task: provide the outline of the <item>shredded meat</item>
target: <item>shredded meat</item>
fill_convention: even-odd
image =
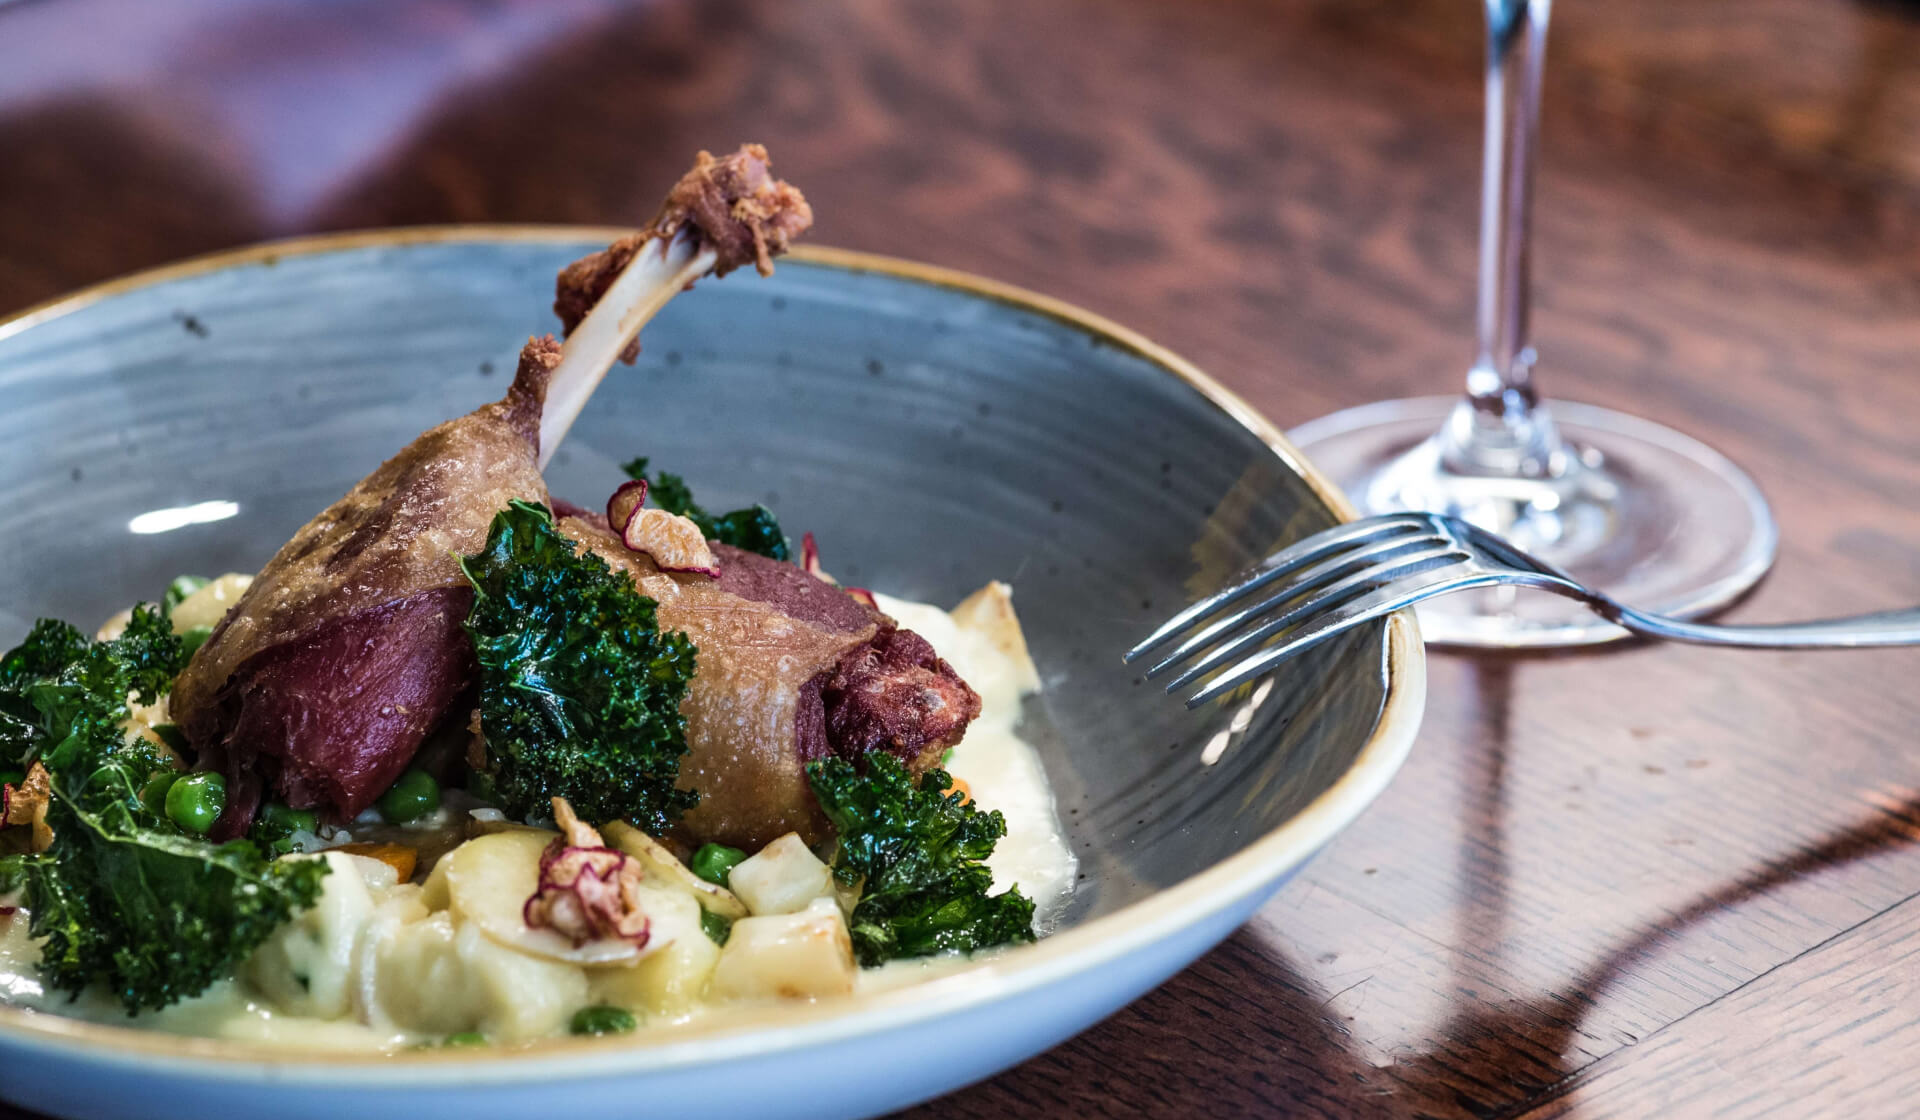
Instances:
[[[957,743],[980,710],[980,698],[918,633],[888,627],[866,645],[847,654],[820,685],[826,740],[834,754],[851,759],[879,749],[897,756],[916,772],[934,764],[947,747]]]
[[[751,262],[763,277],[773,271],[772,257],[788,250],[789,244],[812,224],[812,211],[801,193],[788,183],[770,177],[767,151],[759,144],[747,144],[720,160],[702,150],[693,168],[676,184],[651,222],[636,233],[568,266],[558,277],[554,309],[569,334],[582,321],[642,247],[657,238],[670,238],[689,225],[717,255],[716,277]],[[621,356],[630,364],[640,352],[637,340]]]

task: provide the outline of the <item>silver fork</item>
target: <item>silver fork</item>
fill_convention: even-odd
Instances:
[[[1217,671],[1186,703],[1193,708],[1259,677],[1300,652],[1348,630],[1435,596],[1495,585],[1538,588],[1583,602],[1598,614],[1641,636],[1741,648],[1858,648],[1920,644],[1920,607],[1799,623],[1722,626],[1691,622],[1636,610],[1578,582],[1495,535],[1454,517],[1404,512],[1349,522],[1299,541],[1262,561],[1232,586],[1181,611],[1124,655],[1130,663],[1178,638],[1179,642],[1147,671],[1156,678],[1190,661],[1166,686],[1169,694]]]

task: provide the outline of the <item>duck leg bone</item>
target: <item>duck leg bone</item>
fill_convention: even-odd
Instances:
[[[592,395],[616,360],[631,347],[640,330],[672,297],[715,268],[719,258],[716,249],[701,244],[684,228],[669,239],[654,238],[638,250],[580,324],[568,335],[559,360],[549,377],[538,437],[538,465],[543,470]]]
[[[529,340],[506,398],[424,433],[306,525],[271,559],[180,675],[171,697],[172,715],[198,753],[197,766],[226,773],[230,794],[214,836],[222,840],[245,832],[268,789],[296,808],[319,808],[335,821],[351,820],[403,772],[428,736],[470,690],[474,674],[471,646],[461,627],[473,597],[456,559],[481,550],[493,516],[513,499],[549,502],[541,470],[616,357],[632,360],[639,328],[692,279],[752,263],[763,272],[812,219],[800,192],[769,177],[765,150],[750,144],[720,160],[703,152],[645,229],[567,267],[559,277],[555,308],[574,339],[564,348],[550,337]]]

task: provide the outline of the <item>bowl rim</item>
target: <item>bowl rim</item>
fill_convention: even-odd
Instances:
[[[1410,752],[1423,714],[1426,686],[1425,652],[1411,610],[1389,617],[1380,662],[1387,686],[1374,732],[1339,778],[1298,813],[1218,863],[1125,907],[943,977],[821,1004],[746,1010],[667,1029],[642,1046],[589,1039],[546,1039],[521,1047],[387,1052],[341,1051],[169,1034],[0,1005],[0,1045],[63,1057],[241,1082],[342,1088],[341,1074],[352,1071],[354,1087],[440,1088],[578,1076],[618,1076],[675,1071],[805,1049],[967,1012],[1104,968],[1266,891],[1345,828],[1383,791]],[[1125,326],[1065,301],[963,271],[862,251],[803,244],[787,258],[807,265],[879,275],[963,292],[1050,318],[1133,354],[1192,388],[1257,438],[1343,522],[1357,516],[1345,495],[1298,452],[1275,424],[1192,363]],[[461,224],[403,227],[301,236],[204,254],[104,281],[0,317],[0,341],[125,292],[241,266],[276,263],[282,257],[442,243],[606,243],[633,232],[625,227],[548,224]]]

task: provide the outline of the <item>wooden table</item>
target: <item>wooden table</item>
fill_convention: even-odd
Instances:
[[[1469,354],[1479,140],[1480,15],[1466,0],[949,0],[746,0],[244,3],[227,0],[44,0],[0,7],[0,310],[185,254],[301,231],[446,221],[635,221],[693,149],[764,138],[817,205],[820,241],[928,259],[1047,291],[1129,323],[1196,360],[1286,425],[1368,400],[1452,390]],[[1920,1075],[1920,653],[1756,654],[1636,646],[1547,657],[1435,656],[1423,739],[1392,790],[1243,930],[1168,985],[1081,1037],[988,1082],[917,1110],[921,1116],[1910,1116]],[[1547,391],[1669,420],[1750,468],[1774,503],[1786,538],[1775,574],[1733,617],[1760,620],[1920,602],[1920,24],[1898,8],[1827,0],[1566,0],[1551,39],[1539,201],[1537,337]]]

